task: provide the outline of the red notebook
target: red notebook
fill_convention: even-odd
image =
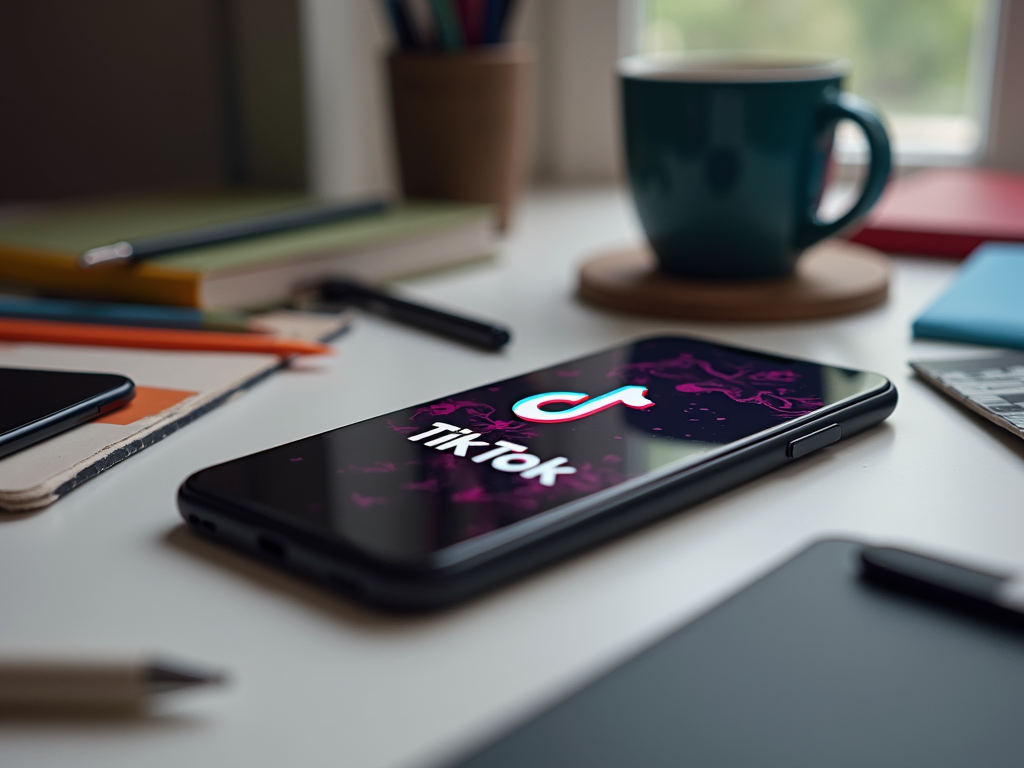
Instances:
[[[892,182],[879,203],[868,216],[865,227],[848,239],[884,251],[964,258],[983,242],[991,240],[1024,242],[1024,174],[972,168],[947,168],[927,170]]]

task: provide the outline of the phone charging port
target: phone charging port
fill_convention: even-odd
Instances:
[[[215,533],[217,532],[217,527],[215,523],[209,520],[200,518],[196,515],[193,514],[188,516],[188,522],[195,527],[200,527],[210,532]]]
[[[326,577],[331,586],[343,593],[356,597],[360,597],[366,593],[365,587],[354,579],[344,574],[336,572],[327,572]]]
[[[286,559],[287,553],[286,548],[284,544],[280,542],[262,535],[256,537],[256,543],[257,547],[261,553],[275,559],[282,560]]]

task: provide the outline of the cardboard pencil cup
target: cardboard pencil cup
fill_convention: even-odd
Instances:
[[[533,56],[529,48],[521,45],[495,45],[454,53],[430,52],[396,52],[388,59],[392,114],[402,189],[406,197],[460,200],[495,204],[501,229],[508,227],[516,198],[525,180]]]

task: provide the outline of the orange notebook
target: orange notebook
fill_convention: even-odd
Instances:
[[[964,258],[982,243],[990,240],[1024,242],[1024,174],[973,168],[947,168],[926,170],[892,182],[860,231],[850,236],[850,240],[888,252],[920,254],[958,258]]]

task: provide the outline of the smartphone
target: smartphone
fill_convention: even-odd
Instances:
[[[126,404],[134,397],[134,384],[129,378],[115,374],[23,369],[19,368],[0,368],[0,457],[6,456]]]
[[[189,477],[179,489],[179,511],[195,531],[313,578],[375,606],[395,610],[423,610],[454,603],[735,486],[885,419],[895,408],[898,392],[884,376],[670,335],[644,339],[558,365],[383,415],[205,469]]]

